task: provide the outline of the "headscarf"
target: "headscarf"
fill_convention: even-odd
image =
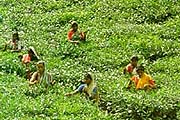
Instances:
[[[30,50],[32,51],[34,56],[32,56],[36,58],[35,59],[39,60],[39,56],[38,56],[36,51],[35,51],[34,47],[30,46],[29,49]]]

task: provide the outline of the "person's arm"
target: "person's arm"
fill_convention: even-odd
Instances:
[[[22,50],[11,50],[11,52],[20,52]]]
[[[78,44],[80,42],[78,41],[69,40],[69,42],[76,44]]]
[[[68,93],[65,94],[65,96],[71,96],[76,94],[80,91],[76,90],[75,91]]]
[[[37,72],[33,73],[33,74],[29,82],[29,85],[32,85],[38,83],[40,79],[40,76],[38,76],[38,72]]]
[[[131,76],[132,74],[133,69],[131,65],[132,64],[129,64],[124,68],[123,72],[124,74],[129,73]]]
[[[19,42],[17,42],[17,43],[13,45],[13,50],[12,48],[11,52],[20,52],[21,50]]]
[[[18,41],[15,45],[14,43],[13,50],[12,48],[11,52],[20,52],[21,50],[21,46],[19,42]]]
[[[156,88],[155,80],[153,80],[150,76],[151,79],[149,81],[149,86],[152,88]]]
[[[33,73],[31,72],[29,68],[27,68],[26,71],[26,79],[30,80],[32,76]]]
[[[79,86],[78,89],[75,90],[75,91],[65,94],[65,96],[71,96],[76,94],[80,92],[84,92],[84,90],[86,86],[86,84],[83,84]]]
[[[87,40],[86,39],[86,32],[81,32],[80,35],[80,39],[83,41]]]

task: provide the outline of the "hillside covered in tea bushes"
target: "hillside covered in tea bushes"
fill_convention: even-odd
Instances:
[[[83,119],[88,120],[105,119],[109,120],[116,119],[143,120],[157,120],[161,119],[172,120],[176,120],[180,119],[180,31],[180,1],[176,0],[82,0],[20,0],[16,1],[12,0],[1,0],[0,3],[0,88],[0,103],[1,107],[0,114],[0,119],[26,119],[30,119],[75,120]],[[41,59],[46,62],[46,68],[53,76],[57,83],[46,92],[43,92],[42,88],[37,86],[32,89],[28,86],[28,82],[25,78],[25,68],[18,58],[19,53],[12,53],[9,51],[2,51],[4,43],[10,39],[15,28],[19,31],[20,40],[24,45],[24,49],[33,46],[37,51]],[[123,74],[123,69],[129,62],[131,55],[139,55],[139,64],[145,65],[145,71],[153,77],[158,87],[150,91],[137,91],[133,88],[129,90],[126,89],[130,76]],[[63,95],[77,88],[86,72],[91,72],[98,85],[101,98],[99,105],[97,106],[80,94],[72,97],[67,97]],[[71,20],[77,21],[81,30],[87,31],[87,41],[78,45],[71,44],[67,39],[67,32],[69,29]],[[28,53],[23,50],[21,54]]]

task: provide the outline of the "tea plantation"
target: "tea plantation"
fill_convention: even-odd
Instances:
[[[13,29],[18,28],[20,39],[23,43],[26,49],[30,46],[34,46],[40,56],[46,63],[46,69],[51,72],[57,83],[50,88],[48,92],[44,92],[43,88],[39,86],[29,87],[28,82],[25,78],[25,69],[18,58],[19,53],[12,53],[9,51],[4,51],[0,50],[0,119],[19,120],[41,119],[58,120],[82,120],[101,119],[110,120],[114,119],[143,120],[176,120],[180,119],[180,31],[180,1],[176,0],[17,0],[0,0],[0,48],[3,48],[4,43],[11,38]],[[133,88],[129,90],[125,88],[130,78],[129,75],[124,75],[122,71],[124,67],[128,64],[130,57],[135,54],[139,56],[140,60],[139,63],[145,65],[147,73],[151,75],[155,80],[158,88],[150,91],[137,91]],[[101,100],[98,106],[93,103],[80,94],[72,97],[67,97],[63,94],[72,91],[79,85],[85,72],[92,72],[94,78],[98,84]],[[70,27],[69,21],[72,20],[78,21],[81,31],[88,31],[87,36],[87,41],[78,45],[71,44],[67,40],[67,32]],[[22,53],[27,53],[27,51],[22,51]]]

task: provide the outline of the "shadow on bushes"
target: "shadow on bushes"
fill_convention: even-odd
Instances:
[[[33,92],[31,90],[31,93],[28,89],[24,94],[27,96],[34,98],[35,98],[43,94],[46,94],[48,92],[44,90]]]
[[[171,57],[178,54],[178,51],[172,51],[166,52],[160,51],[162,52],[157,52],[148,56],[146,59],[147,59],[151,62],[153,62],[159,59],[164,57],[171,56]]]
[[[166,105],[167,103],[167,106],[162,104],[163,105],[159,105],[155,103],[153,104],[149,104],[143,103],[139,104],[136,102],[128,102],[127,100],[123,99],[122,99],[119,101],[111,101],[102,99],[99,105],[100,109],[104,110],[120,119],[125,118],[123,119],[131,118],[129,119],[139,120],[150,119],[148,118],[155,119],[161,119],[174,120],[178,120],[177,116],[177,112],[179,112],[180,111],[180,107],[176,105],[180,102],[177,99],[173,100],[169,98],[166,99],[168,99]]]
[[[30,116],[34,116],[33,117],[37,115],[40,116],[44,117],[48,117],[53,116],[53,113],[49,112],[48,113],[48,108],[50,108],[50,106],[46,105],[42,108],[44,109],[38,110],[25,110],[24,113]]]

